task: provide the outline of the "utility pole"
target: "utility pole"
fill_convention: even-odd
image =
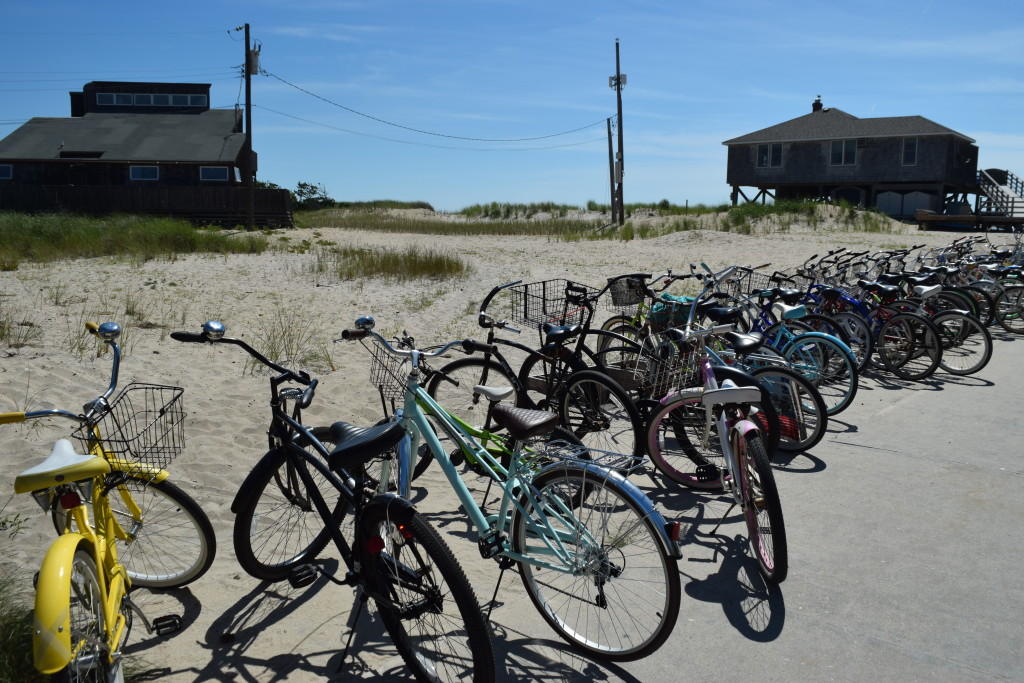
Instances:
[[[244,125],[245,139],[243,154],[243,183],[246,195],[246,229],[251,231],[254,227],[254,182],[255,170],[253,162],[252,133],[251,80],[253,74],[258,73],[259,65],[259,51],[250,48],[250,26],[247,22],[243,27],[239,27],[234,30],[244,30],[245,55],[244,66],[245,92],[245,121]]]
[[[610,117],[607,120],[608,157],[609,161],[610,195],[611,199],[611,222],[613,225],[616,221],[616,207],[617,209],[616,196],[615,167],[612,132],[612,121]]]
[[[617,107],[617,137],[618,147],[614,166],[613,181],[614,190],[612,199],[613,208],[617,203],[618,209],[617,214],[620,227],[625,222],[623,184],[624,167],[623,122],[621,92],[626,83],[626,75],[620,72],[619,38],[616,38],[616,75],[609,78],[609,86],[616,91]],[[617,213],[613,210],[613,216]]]

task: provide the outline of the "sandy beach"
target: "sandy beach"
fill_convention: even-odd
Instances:
[[[491,287],[514,280],[535,281],[562,277],[600,287],[608,276],[639,271],[687,270],[689,262],[707,262],[713,269],[734,264],[792,268],[813,254],[844,246],[857,250],[949,244],[957,233],[919,231],[911,225],[896,233],[849,232],[827,223],[768,235],[746,235],[702,230],[682,231],[647,240],[562,242],[522,237],[450,238],[337,229],[291,230],[270,236],[270,240],[395,248],[413,245],[457,255],[471,267],[463,279],[396,281],[374,278],[338,281],[313,269],[313,250],[271,251],[261,255],[193,256],[139,263],[102,259],[31,265],[0,274],[0,303],[33,330],[34,339],[24,348],[0,349],[0,412],[57,407],[74,410],[103,391],[109,380],[110,362],[81,331],[85,320],[119,322],[125,329],[120,385],[136,380],[185,387],[187,449],[170,467],[174,480],[200,502],[218,532],[218,556],[209,573],[183,592],[139,596],[147,609],[184,612],[186,629],[166,640],[148,636],[139,625],[132,635],[128,654],[156,679],[175,683],[198,680],[271,681],[323,680],[338,668],[352,602],[350,590],[319,584],[296,592],[285,584],[263,585],[242,573],[232,554],[230,503],[242,479],[266,448],[267,376],[247,374],[246,356],[235,348],[177,344],[167,336],[173,330],[197,331],[204,320],[222,320],[229,333],[261,348],[276,327],[291,326],[322,367],[311,372],[322,380],[306,422],[326,423],[340,419],[369,426],[382,416],[378,397],[367,381],[369,357],[358,344],[331,344],[359,315],[373,315],[385,336],[406,330],[422,344],[485,334],[476,324],[476,306]],[[23,575],[27,589],[54,531],[28,495],[9,500],[3,514],[21,513],[28,523],[14,540],[0,535],[0,572]],[[489,599],[498,568],[480,560],[467,524],[447,508],[443,492],[432,493],[430,474],[417,491],[417,505],[430,512],[474,580],[480,602]],[[0,479],[10,491],[14,475],[45,458],[54,440],[68,434],[67,422],[35,423],[0,428]],[[535,661],[521,655],[509,680],[568,680],[581,665],[533,613],[534,633],[508,633],[510,621],[496,627],[496,638],[538,638]],[[357,655],[334,679],[408,680],[378,620],[371,623],[365,620],[356,638]],[[517,579],[506,577],[499,599],[532,611]],[[614,680],[591,668],[589,680]]]

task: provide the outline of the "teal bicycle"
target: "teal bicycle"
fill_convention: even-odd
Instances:
[[[460,347],[468,353],[494,351],[493,346],[469,340],[455,340],[431,351],[395,348],[373,329],[374,319],[366,316],[356,321],[356,329],[343,331],[342,340],[362,340],[379,361],[398,360],[387,372],[403,390],[403,408],[393,418],[401,423],[408,437],[399,445],[397,462],[398,477],[382,473],[381,481],[399,481],[399,495],[408,481],[413,459],[422,440],[440,466],[478,534],[478,547],[482,557],[496,560],[503,571],[516,565],[527,593],[544,619],[568,643],[596,657],[624,662],[645,657],[664,644],[676,623],[681,597],[678,564],[680,523],[669,523],[640,489],[617,470],[601,463],[635,458],[556,441],[536,449],[524,445],[554,430],[559,419],[556,413],[497,404],[490,412],[496,426],[511,436],[511,452],[439,405],[421,384],[421,362]],[[487,512],[478,504],[435,430],[475,463],[475,471],[489,478],[500,494],[496,509]],[[512,389],[480,386],[475,389],[496,403]]]

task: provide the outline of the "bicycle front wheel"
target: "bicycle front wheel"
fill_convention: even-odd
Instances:
[[[899,313],[887,318],[880,328],[876,347],[878,355],[885,369],[902,379],[912,381],[922,380],[933,374],[941,361],[942,351],[937,328],[931,321],[919,315],[911,313]]]
[[[854,358],[841,346],[827,336],[819,336],[805,333],[796,335],[783,350],[783,356],[791,363],[791,367],[811,382],[819,392],[825,403],[829,415],[836,415],[850,406],[857,392],[859,379]]]
[[[1016,334],[1024,334],[1024,286],[1008,286],[998,295],[993,304],[995,321],[1007,331]]]
[[[559,636],[577,648],[604,660],[627,661],[641,658],[657,650],[670,635],[678,615],[681,592],[677,562],[661,544],[653,522],[633,497],[616,482],[581,468],[552,469],[537,476],[532,483],[532,496],[523,494],[512,523],[512,550],[536,559],[554,562],[548,543],[558,544],[570,553],[569,566],[557,569],[521,562],[520,574],[527,592],[538,611]],[[558,539],[540,539],[534,529],[543,528]]]
[[[569,376],[558,397],[558,410],[561,422],[565,426],[588,447],[596,450],[640,457],[644,454],[643,423],[635,404],[623,388],[611,378],[599,371],[585,370],[576,372]]]
[[[119,562],[124,565],[134,586],[157,588],[173,588],[183,586],[203,576],[213,563],[216,552],[215,534],[208,516],[192,498],[171,481],[154,482],[129,476],[126,481],[108,495],[113,514],[125,537],[118,533],[117,551]],[[141,511],[140,515],[132,514],[130,502]]]
[[[741,434],[735,430],[731,436],[733,450],[736,454],[739,473],[737,480],[744,508],[744,519],[747,526],[749,543],[763,576],[772,583],[782,583],[788,572],[788,551],[782,511],[775,479],[759,433],[754,431]]]
[[[319,471],[306,466],[304,462],[293,462],[283,450],[275,450],[268,453],[249,474],[240,489],[241,496],[237,501],[233,535],[235,553],[240,566],[250,575],[260,580],[278,581],[287,577],[293,569],[316,558],[330,540],[330,533],[314,504],[310,493],[299,474],[297,467],[306,467],[332,514],[331,524],[342,528],[343,535],[351,541],[351,520],[346,518],[348,503]]]
[[[379,613],[398,650],[419,681],[473,681],[488,683],[495,681],[495,664],[489,628],[468,579],[452,552],[433,528],[417,512],[409,522],[401,524],[384,514],[367,521],[371,529],[368,540],[382,549],[368,554],[365,560],[367,586],[381,598],[374,597]]]

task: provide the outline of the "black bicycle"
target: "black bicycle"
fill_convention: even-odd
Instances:
[[[401,422],[391,421],[364,429],[344,422],[313,429],[303,426],[300,413],[312,403],[318,380],[273,362],[241,340],[225,337],[223,324],[213,321],[203,324],[203,333],[175,332],[170,336],[180,342],[234,344],[277,374],[270,377],[271,421],[268,431],[269,448],[243,482],[230,509],[236,514],[233,540],[237,559],[244,570],[255,578],[272,581],[286,579],[296,589],[310,584],[322,574],[335,584],[356,587],[358,602],[356,620],[368,598],[372,598],[403,659],[421,681],[495,681],[495,663],[488,625],[467,577],[445,542],[409,501],[392,494],[379,494],[366,483],[364,473],[372,461],[388,455],[406,435]],[[314,559],[332,540],[348,569],[342,580],[330,575]]]

